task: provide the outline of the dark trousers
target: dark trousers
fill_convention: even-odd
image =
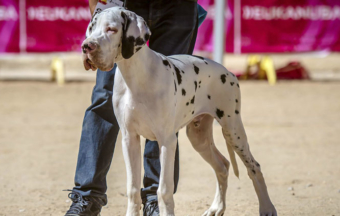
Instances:
[[[113,112],[112,101],[112,95],[115,71],[116,67],[109,72],[97,71],[96,84],[93,90],[91,106],[86,110],[83,124],[75,176],[75,185],[74,190],[85,196],[94,196],[101,197],[107,204],[107,198],[106,194],[107,187],[106,176],[110,166],[114,151],[116,139],[119,131],[119,127]],[[126,5],[127,9],[136,13],[144,18],[147,22],[152,33],[149,42],[150,48],[165,55],[182,54],[192,54],[197,32],[197,6],[196,2],[181,0],[127,0]],[[144,187],[141,191],[143,201],[157,199],[157,191],[160,173],[159,151],[158,142],[146,140],[144,155],[144,177],[143,181]],[[179,154],[177,145],[175,161],[175,172],[174,179],[176,192],[179,176]]]

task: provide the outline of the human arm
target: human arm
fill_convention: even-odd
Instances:
[[[91,17],[94,13],[95,9],[98,2],[98,0],[89,0],[89,6],[91,14]]]

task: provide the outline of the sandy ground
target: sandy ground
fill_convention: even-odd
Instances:
[[[321,83],[311,82],[281,82],[272,88],[264,82],[241,82],[241,87],[243,100],[242,113],[252,152],[261,165],[272,200],[280,215],[329,216],[340,216],[340,210],[340,83],[336,82]],[[63,87],[59,87],[52,83],[36,82],[0,82],[0,216],[33,215],[63,215],[70,204],[63,189],[72,188],[83,114],[90,101],[90,94],[94,83],[69,83]],[[175,197],[177,216],[194,216],[201,215],[213,200],[215,186],[215,179],[211,169],[192,148],[183,130],[180,133],[180,181],[178,191]],[[226,216],[258,215],[258,202],[250,180],[243,166],[239,160],[240,178],[238,180],[230,171]],[[124,216],[127,201],[125,184],[126,174],[119,140],[108,178],[108,192],[109,202],[102,212],[102,216]],[[219,125],[214,125],[214,135],[216,144],[221,152],[229,158]]]

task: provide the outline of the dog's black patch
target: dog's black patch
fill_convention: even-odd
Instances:
[[[196,65],[192,65],[194,66],[194,70],[196,74],[199,74],[199,69]]]
[[[139,37],[137,38],[136,39],[136,45],[140,46],[145,44],[145,40],[144,42],[143,38]]]
[[[235,85],[234,84],[234,82],[230,82],[231,86]]]
[[[194,114],[194,111],[192,111],[192,114]]]
[[[237,138],[240,139],[240,137]]]
[[[230,115],[227,116],[230,117]]]
[[[211,99],[211,96],[210,95],[206,96],[209,98],[207,99]]]
[[[180,74],[180,70],[175,66],[174,66],[176,73],[178,84],[179,86],[181,84],[182,80],[182,75]]]
[[[256,174],[256,171],[254,169],[252,170],[253,174]]]
[[[185,72],[182,70],[181,71],[184,75]]]
[[[195,87],[195,93],[197,89],[197,81],[194,81]]]
[[[186,94],[186,93],[185,89],[182,89],[182,95],[185,96]]]
[[[239,100],[235,99],[236,103],[238,103],[238,101]]]
[[[192,104],[194,104],[195,99],[195,95],[194,95],[190,102]]]
[[[138,47],[137,49],[136,47],[136,52],[137,52],[143,47]]]
[[[177,86],[175,81],[174,79],[175,92],[177,92]]]
[[[149,40],[150,36],[149,34],[145,34],[144,36],[144,40],[147,41]]]
[[[260,164],[256,162],[255,165],[258,167],[260,167]]]
[[[186,105],[187,107],[189,104],[189,102],[187,102]]]
[[[123,26],[122,43],[122,54],[123,58],[128,59],[134,54],[135,38],[132,36],[127,37],[126,33],[131,23],[131,21],[127,15],[122,11],[121,10],[121,15],[124,21]]]
[[[199,81],[199,84],[201,84],[201,81]]]
[[[226,75],[224,74],[222,74],[221,77],[220,77],[223,84],[226,82]]]
[[[220,120],[224,115],[224,111],[220,110],[221,109],[216,108],[216,114]]]
[[[239,114],[239,111],[237,110],[234,111],[236,112],[234,113]]]
[[[200,59],[204,61],[206,65],[207,64],[209,64],[204,60],[206,59],[200,56],[192,55],[192,56]]]
[[[171,65],[168,60],[163,60],[163,64],[166,66],[169,66],[171,69]]]
[[[239,84],[237,84],[238,89],[239,88]]]
[[[209,79],[211,77],[209,74]]]

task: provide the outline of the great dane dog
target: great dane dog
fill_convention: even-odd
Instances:
[[[259,202],[259,211],[261,216],[277,216],[276,210],[269,197],[259,163],[255,160],[250,151],[240,114],[241,105],[240,88],[237,78],[220,64],[202,57],[187,55],[181,55],[165,56],[150,49],[145,45],[151,34],[147,25],[143,18],[130,11],[120,7],[113,7],[105,10],[93,18],[87,29],[87,39],[82,43],[84,68],[87,69],[109,71],[117,64],[114,84],[113,97],[114,114],[116,115],[122,135],[123,152],[127,171],[127,186],[128,206],[126,215],[131,216],[139,215],[141,204],[140,192],[141,180],[141,154],[140,135],[150,140],[157,140],[159,144],[161,169],[159,187],[157,192],[160,212],[161,216],[175,216],[173,195],[174,187],[174,162],[177,138],[176,134],[182,127],[187,126],[186,133],[195,150],[211,165],[215,172],[217,183],[215,198],[210,208],[204,212],[203,216],[223,216],[226,206],[225,199],[226,195],[228,172],[230,164],[226,158],[220,153],[214,144],[212,126],[214,118],[222,126],[222,130],[227,146],[235,175],[238,176],[238,169],[235,158],[235,151],[248,170],[248,174],[253,183]]]

